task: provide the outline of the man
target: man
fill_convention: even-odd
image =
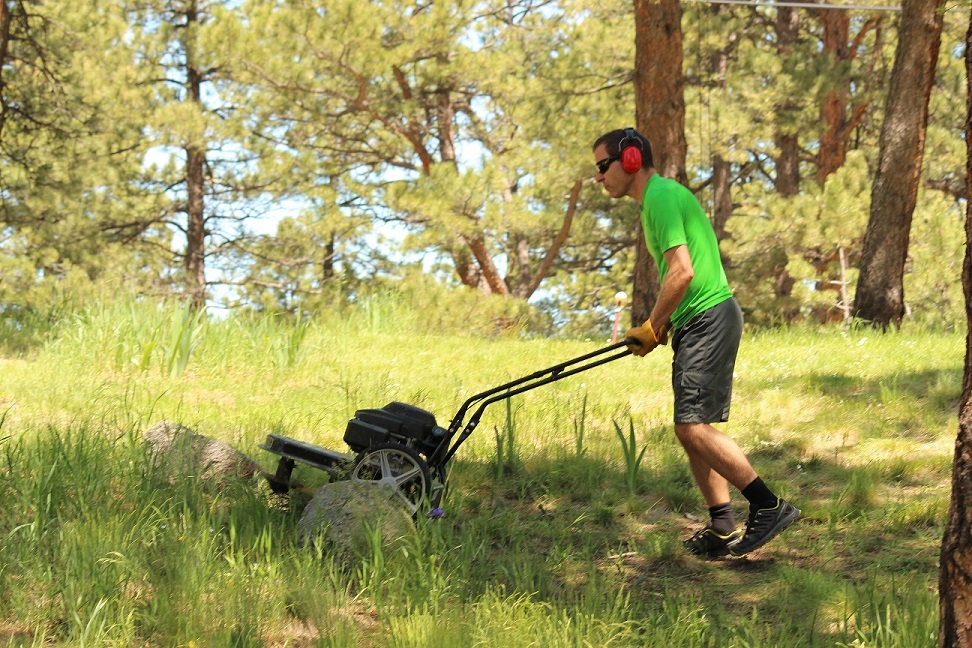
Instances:
[[[628,196],[641,203],[641,221],[648,249],[656,263],[661,281],[659,295],[647,322],[627,332],[626,337],[637,342],[628,345],[634,354],[642,357],[671,337],[674,354],[672,369],[675,432],[688,457],[692,474],[709,508],[710,521],[683,544],[691,553],[705,557],[747,554],[769,541],[799,517],[799,510],[774,494],[760,479],[737,444],[711,424],[728,421],[734,365],[742,330],[742,313],[728,285],[713,228],[692,192],[677,182],[660,176],[654,169],[650,141],[630,127],[605,133],[594,142],[593,149],[597,172],[595,178],[613,198]],[[749,517],[744,531],[737,529],[730,503],[729,483],[738,489],[749,502]]]

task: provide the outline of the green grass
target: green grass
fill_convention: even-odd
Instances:
[[[343,451],[343,429],[355,410],[399,400],[432,410],[444,426],[466,396],[600,347],[601,341],[489,339],[423,333],[419,318],[376,303],[340,318],[293,321],[265,318],[192,321],[174,305],[135,303],[100,307],[58,324],[46,345],[0,361],[0,646],[767,646],[935,646],[937,562],[947,503],[965,339],[957,333],[788,330],[745,334],[740,354],[731,422],[722,427],[745,448],[762,477],[804,511],[801,521],[751,558],[707,563],[686,555],[679,545],[706,512],[671,428],[670,349],[662,348],[643,359],[628,358],[494,405],[453,461],[444,520],[421,520],[416,538],[391,550],[374,546],[351,565],[300,547],[295,538],[302,497],[277,496],[256,480],[217,490],[189,478],[172,483],[149,460],[139,438],[147,426],[167,418],[232,444],[272,470],[276,459],[257,447],[270,431]],[[295,478],[315,485],[325,477],[299,466]],[[643,456],[635,468],[619,439]]]

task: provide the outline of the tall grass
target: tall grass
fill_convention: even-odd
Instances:
[[[519,460],[516,443],[516,417],[512,399],[505,399],[505,405],[506,415],[502,432],[494,425],[494,435],[496,443],[496,480],[502,480],[507,472],[516,470]]]
[[[442,520],[418,520],[418,534],[391,548],[375,542],[350,562],[304,549],[295,540],[303,501],[299,495],[276,496],[261,482],[230,482],[221,488],[193,478],[173,480],[150,460],[140,433],[158,420],[171,419],[233,444],[272,470],[276,458],[256,448],[270,430],[341,451],[344,426],[355,410],[399,400],[427,408],[446,426],[455,408],[469,395],[597,347],[597,342],[432,335],[410,329],[415,318],[393,302],[369,306],[371,319],[348,321],[280,317],[182,318],[177,304],[135,302],[100,306],[56,325],[56,337],[35,357],[0,360],[0,646],[479,646],[934,646],[937,560],[955,431],[964,337],[945,333],[890,333],[796,330],[746,334],[740,355],[731,423],[721,426],[747,450],[761,476],[805,511],[801,521],[749,559],[705,563],[686,554],[679,545],[706,513],[672,430],[666,351],[624,360],[524,394],[491,410],[453,460]],[[325,476],[299,466],[294,479],[315,485]],[[172,371],[168,362],[174,349],[189,349],[181,370]]]
[[[639,451],[637,445],[634,422],[633,418],[629,417],[628,422],[628,432],[627,437],[624,433],[620,424],[616,421],[612,421],[616,434],[620,441],[625,464],[625,481],[627,485],[629,495],[634,495],[636,490],[636,484],[641,464],[648,445],[643,445]]]

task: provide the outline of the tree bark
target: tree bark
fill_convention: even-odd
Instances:
[[[655,168],[663,175],[687,185],[686,163],[687,145],[684,132],[685,116],[684,88],[682,71],[683,57],[681,22],[682,11],[679,0],[634,0],[635,34],[635,58],[634,81],[637,129],[651,141]],[[636,238],[636,253],[632,301],[632,322],[638,325],[647,319],[658,295],[658,271],[647,250],[644,236],[639,226]]]
[[[953,459],[952,488],[948,519],[943,537],[940,558],[939,591],[940,604],[939,647],[944,648],[972,645],[972,204],[967,204],[965,223],[966,245],[962,275],[966,309],[967,328],[966,349],[962,395],[959,416],[959,427]],[[967,187],[972,188],[972,83],[967,83],[967,114],[965,126]],[[967,81],[972,81],[972,19],[966,37],[965,61]]]
[[[872,188],[870,217],[865,235],[854,310],[855,316],[881,328],[899,324],[904,314],[903,278],[913,212],[915,207],[926,131],[929,98],[934,78],[942,31],[942,0],[903,0],[898,41],[881,135],[878,167]]]

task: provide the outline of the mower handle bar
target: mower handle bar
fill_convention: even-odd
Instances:
[[[627,345],[641,343],[633,338],[627,338],[621,341],[593,352],[577,357],[474,395],[465,401],[449,425],[448,432],[439,447],[433,454],[431,462],[445,465],[478,424],[485,409],[491,404],[593,368],[632,354]],[[436,463],[436,458],[448,445],[453,436],[458,432],[467,413],[477,401],[482,401],[469,419],[456,442],[449,447],[441,461]],[[624,351],[591,362],[585,362],[616,350],[625,347]],[[582,366],[569,368],[583,362]]]

